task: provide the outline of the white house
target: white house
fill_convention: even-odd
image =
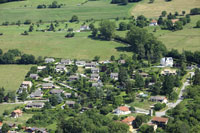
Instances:
[[[118,80],[118,73],[111,73],[110,76],[111,79]]]
[[[158,24],[157,25],[157,20],[152,20],[149,25],[150,26],[157,26]]]
[[[61,59],[61,60],[60,64],[67,65],[71,65],[72,63],[73,62],[69,59]]]
[[[45,61],[45,63],[51,63],[55,61],[55,59],[53,58],[46,58]]]
[[[164,96],[151,96],[150,99],[150,101],[155,102],[167,103],[168,101],[166,97]]]
[[[55,69],[57,73],[58,72],[62,72],[66,71],[66,69],[65,65],[57,65]]]
[[[114,112],[118,115],[126,115],[131,113],[131,110],[130,112],[129,107],[125,106],[121,106],[117,108]]]
[[[84,61],[76,61],[76,65],[80,67],[83,66],[85,66],[86,62]]]
[[[171,57],[165,57],[160,60],[160,64],[165,67],[173,67],[173,58]]]
[[[90,30],[89,26],[84,25],[80,27],[80,31]]]

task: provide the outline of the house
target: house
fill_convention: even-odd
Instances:
[[[160,127],[165,126],[168,122],[168,118],[160,117],[153,117],[151,120],[152,123],[155,124]]]
[[[165,69],[161,71],[161,75],[176,75],[176,70],[174,69]]]
[[[30,81],[23,81],[21,85],[21,88],[25,89],[33,87],[32,86],[32,82]]]
[[[168,67],[173,67],[173,58],[171,57],[163,57],[165,58],[161,58],[160,63],[161,66]]]
[[[30,76],[29,77],[35,80],[38,80],[39,77],[38,74],[30,74]]]
[[[127,62],[124,60],[119,60],[118,63],[121,64],[125,64]]]
[[[164,96],[151,96],[150,99],[150,101],[155,102],[167,103],[168,101],[166,97]]]
[[[65,65],[57,65],[55,69],[57,73],[58,72],[62,72],[66,71],[66,69]]]
[[[74,107],[75,103],[75,101],[67,101],[66,100],[65,105],[68,105],[70,107]]]
[[[54,88],[54,87],[53,83],[43,83],[42,86],[43,89],[50,89]]]
[[[103,85],[103,83],[101,82],[97,82],[99,83],[92,83],[92,87],[102,87]]]
[[[3,123],[2,122],[0,122],[0,129],[1,129],[1,127],[3,126]],[[0,131],[2,131],[0,130]]]
[[[65,97],[67,98],[71,98],[72,97],[72,93],[64,93]],[[74,96],[77,97],[79,95],[76,93],[74,93]]]
[[[149,25],[150,26],[157,26],[158,25],[157,20],[152,20]]]
[[[92,68],[91,71],[93,74],[98,74],[99,72],[99,68]]]
[[[38,133],[49,133],[46,131],[48,130],[44,128],[30,127],[26,127],[25,132]]]
[[[86,63],[85,65],[85,69],[89,69],[94,68],[96,67],[96,63],[94,62],[90,62],[92,63]]]
[[[117,108],[114,112],[118,115],[126,115],[131,113],[131,110],[130,112],[129,107],[125,106],[121,106]]]
[[[98,81],[100,78],[99,74],[91,74],[91,80]]]
[[[45,61],[45,63],[52,63],[56,60],[53,58],[46,58]]]
[[[110,76],[111,79],[118,80],[118,73],[111,73]]]
[[[36,90],[36,91],[31,93],[30,96],[32,98],[41,98],[43,96],[43,92],[40,90]]]
[[[46,68],[46,66],[38,66],[37,68],[37,72],[40,72]]]
[[[178,19],[171,19],[171,21],[173,24],[173,25],[180,20]]]
[[[62,89],[54,89],[50,91],[50,94],[60,94],[64,92]]]
[[[8,123],[8,126],[11,128],[15,128],[16,126],[16,124],[14,123]]]
[[[144,78],[145,78],[149,77],[149,74],[144,72],[139,72],[141,73],[137,73]],[[136,74],[132,74],[132,78],[135,79]]]
[[[132,123],[135,119],[135,117],[131,116],[128,117],[122,120],[122,122],[128,125],[132,125]]]
[[[84,25],[80,27],[80,31],[90,30],[89,26]]]
[[[44,103],[40,102],[36,103],[29,103],[26,105],[26,109],[35,108],[43,108],[44,107]]]
[[[65,65],[71,65],[72,63],[73,62],[69,59],[61,59],[61,60],[60,64]]]
[[[76,61],[76,65],[80,67],[81,67],[85,66],[86,62],[84,61]]]
[[[69,77],[69,81],[75,81],[79,79],[79,76],[77,75],[72,75]]]
[[[22,116],[22,111],[20,109],[16,109],[18,110],[14,110],[11,114],[11,117],[18,118],[18,117]]]

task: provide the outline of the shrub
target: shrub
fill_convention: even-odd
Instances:
[[[75,33],[69,33],[64,37],[69,38],[70,38],[74,37]]]

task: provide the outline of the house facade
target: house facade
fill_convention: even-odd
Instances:
[[[173,67],[173,58],[171,57],[163,57],[165,58],[161,58],[160,63],[161,66],[168,67]]]

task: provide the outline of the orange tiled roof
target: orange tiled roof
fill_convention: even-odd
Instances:
[[[14,113],[18,113],[19,114],[23,112],[19,109],[18,109],[13,111]]]
[[[125,106],[121,106],[120,105],[119,110],[126,112],[124,111],[129,111],[129,108]]]
[[[128,117],[122,120],[122,122],[127,123],[129,123],[135,120],[135,117],[131,116]]]
[[[163,122],[167,122],[168,120],[168,118],[160,117],[154,117],[153,116],[152,121]]]

